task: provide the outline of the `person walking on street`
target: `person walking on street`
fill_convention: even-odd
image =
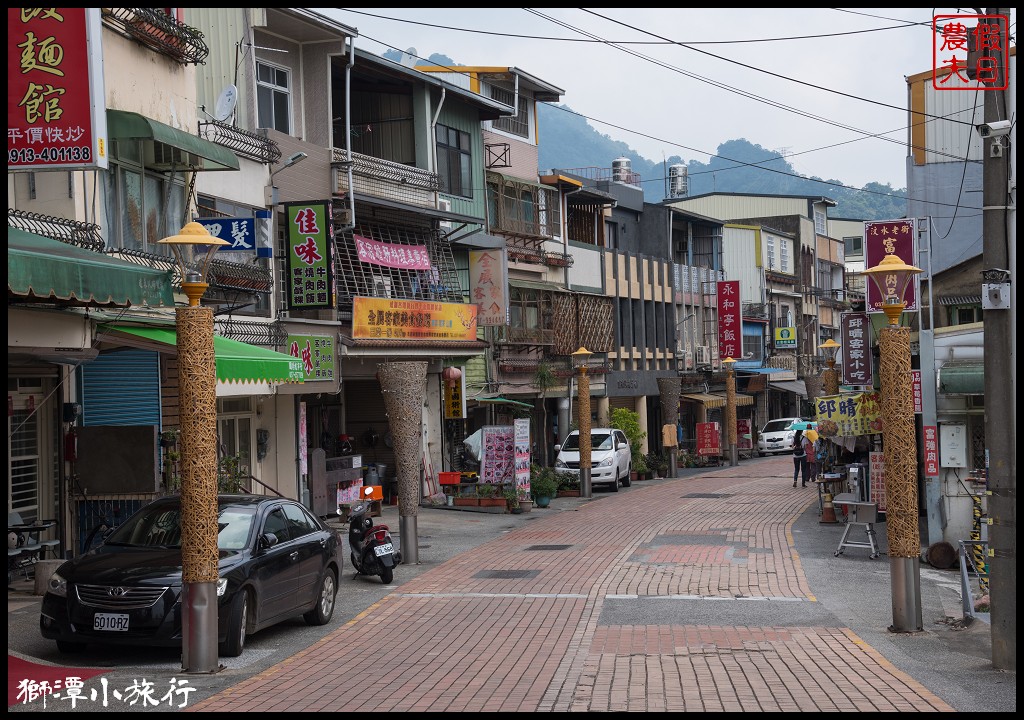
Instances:
[[[794,434],[793,449],[794,472],[793,477],[793,488],[797,487],[798,478],[802,477],[803,486],[806,487],[808,474],[807,455],[804,444],[803,431],[798,429]]]
[[[816,480],[818,471],[816,441],[819,439],[816,430],[810,429],[803,433],[802,442],[805,456],[806,470],[803,479],[803,486],[806,487],[808,478],[812,481]]]

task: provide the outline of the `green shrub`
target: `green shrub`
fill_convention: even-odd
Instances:
[[[539,466],[535,464],[531,468],[531,496],[535,498],[540,497],[554,498],[558,490],[558,483],[553,469]]]
[[[621,430],[625,435],[630,446],[635,470],[637,461],[642,455],[643,442],[647,435],[646,431],[642,430],[639,421],[639,413],[625,408],[611,408],[609,426]]]

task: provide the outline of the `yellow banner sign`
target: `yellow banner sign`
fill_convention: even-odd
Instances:
[[[880,396],[878,392],[846,394],[818,397],[814,403],[816,414],[817,430],[823,437],[865,435],[882,433],[882,426]]]
[[[474,304],[447,303],[379,298],[354,297],[353,302],[353,338],[362,339],[431,340],[450,340],[464,341],[477,339],[477,318],[478,306]]]

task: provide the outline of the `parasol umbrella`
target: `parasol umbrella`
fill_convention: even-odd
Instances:
[[[811,421],[795,421],[789,426],[788,430],[802,430],[804,431],[816,429],[818,423]]]
[[[804,436],[813,443],[817,441],[819,436],[817,431],[813,429],[808,429],[804,432]]]

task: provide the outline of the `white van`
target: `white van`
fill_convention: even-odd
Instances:
[[[591,485],[610,484],[613,491],[617,492],[620,481],[624,487],[630,487],[631,450],[625,435],[621,430],[610,428],[591,428]],[[555,468],[556,472],[568,472],[579,476],[579,431],[575,430],[568,435],[563,443],[555,446],[556,453]]]

